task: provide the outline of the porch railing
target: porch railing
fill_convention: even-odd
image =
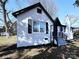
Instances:
[[[57,34],[57,38],[62,38],[66,40],[67,40],[67,36],[62,32],[58,32]]]

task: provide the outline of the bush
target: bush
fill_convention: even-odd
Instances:
[[[79,31],[76,31],[74,34],[74,38],[77,39],[79,38]]]

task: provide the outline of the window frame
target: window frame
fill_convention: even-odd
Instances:
[[[39,26],[39,21],[35,21],[34,19],[33,24],[33,32],[40,32],[39,28],[41,27],[38,26],[38,31],[34,31],[34,22],[38,22],[38,24]],[[36,26],[37,26],[37,25],[36,24]]]
[[[33,32],[35,32],[46,33],[46,22],[40,21],[34,20],[33,23]],[[38,31],[34,31],[34,22],[38,22],[39,27],[38,25]],[[43,23],[43,27],[42,27],[41,26],[41,22]],[[41,27],[42,29],[43,28],[44,31],[41,31]]]
[[[47,21],[46,23],[46,34],[50,33],[49,32],[49,25]]]
[[[40,23],[39,22],[40,25],[40,32],[43,33],[47,32],[46,31],[46,22],[40,21],[39,20]],[[42,28],[43,28],[43,32],[41,31],[41,27]],[[41,24],[42,22],[43,27],[42,27],[41,26],[40,22]]]
[[[28,19],[28,33],[31,34],[32,34],[32,29],[33,25],[32,27],[33,23],[32,19]],[[30,21],[29,20],[31,20],[31,24]]]
[[[42,14],[42,9],[41,8],[37,8],[37,13]]]

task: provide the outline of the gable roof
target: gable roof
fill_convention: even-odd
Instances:
[[[47,11],[45,9],[41,4],[40,2],[38,3],[25,8],[20,10],[13,13],[12,12],[13,16],[15,16],[16,17],[21,14],[25,12],[27,12],[32,9],[38,7],[42,8],[45,14],[49,17],[52,22],[54,22],[54,21]]]
[[[58,17],[56,17],[55,22],[57,26],[62,26],[62,25]]]

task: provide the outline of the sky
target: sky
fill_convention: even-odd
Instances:
[[[54,0],[55,4],[57,7],[57,14],[56,12],[57,18],[58,16],[60,20],[62,24],[63,24],[65,20],[65,16],[68,14],[69,15],[73,15],[79,17],[79,7],[72,6],[74,5],[72,4],[76,1],[74,0]],[[25,0],[19,0],[19,2],[17,2],[14,0],[9,0],[6,6],[6,9],[13,12],[26,7],[30,4]],[[11,13],[9,14],[12,21],[16,20],[15,19],[11,14],[13,13]],[[0,26],[3,25],[3,24],[0,20]],[[78,25],[79,21],[77,21],[76,24],[78,27],[79,23]],[[19,5],[19,3],[20,3],[20,4]],[[1,17],[2,17],[2,16],[1,15]]]
[[[74,0],[55,0],[55,4],[57,5],[58,12],[57,10],[57,15],[62,23],[66,22],[65,21],[66,14],[67,15],[73,15],[77,17],[79,17],[79,7],[73,6],[73,3],[76,1]],[[73,24],[75,26],[79,26],[79,19],[76,20],[78,21]]]

